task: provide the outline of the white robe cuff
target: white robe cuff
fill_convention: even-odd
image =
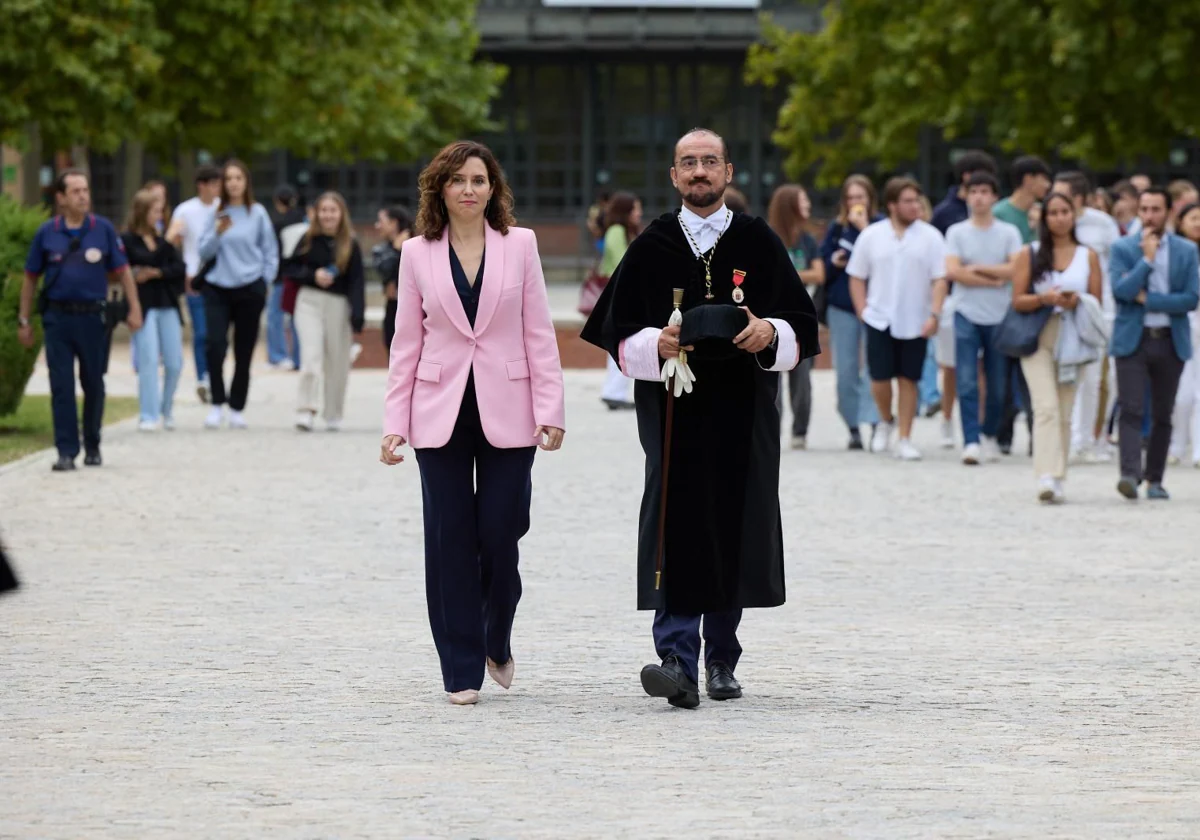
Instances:
[[[783,372],[792,370],[800,361],[798,344],[794,330],[789,323],[781,319],[767,318],[766,321],[774,326],[777,332],[777,339],[775,362],[771,367],[764,369],[773,372]]]
[[[621,341],[619,345],[619,367],[624,375],[639,380],[661,381],[661,361],[658,351],[658,341],[662,330],[653,328],[647,328]]]

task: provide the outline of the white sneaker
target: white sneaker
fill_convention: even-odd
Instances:
[[[164,430],[169,431],[174,431],[176,428],[176,424],[173,417],[164,417],[163,424]]]
[[[337,432],[341,430],[342,421],[339,419],[330,419],[326,421],[326,430],[330,432]]]
[[[953,422],[948,420],[943,420],[941,424],[941,440],[940,444],[942,449],[953,449],[956,445],[956,441],[953,429]]]
[[[138,425],[138,430],[141,432],[153,432],[157,431],[159,427],[157,421],[141,420]]]
[[[249,427],[242,411],[230,410],[229,415],[229,429],[245,430]]]
[[[1044,503],[1052,503],[1058,488],[1056,480],[1048,474],[1040,478],[1038,484],[1038,500]]]
[[[1178,466],[1181,462],[1181,458],[1177,455],[1169,455],[1167,461],[1168,465],[1173,466]]]
[[[210,399],[210,392],[209,379],[206,377],[198,382],[196,388],[197,396],[202,403],[208,403]]]
[[[363,348],[361,344],[357,342],[351,344],[350,353],[350,364],[352,367],[362,353]]]
[[[1001,457],[997,440],[994,438],[986,436],[981,436],[981,441],[980,446],[983,462],[991,463],[995,463],[999,461]]]
[[[314,427],[314,413],[310,411],[298,411],[296,415],[295,426],[298,430],[305,431],[312,431]]]
[[[275,370],[286,372],[292,371],[296,369],[295,365],[291,359],[286,358],[278,362],[272,364],[269,366]]]
[[[1056,504],[1061,504],[1066,502],[1065,489],[1062,480],[1055,479],[1053,483],[1054,490],[1052,498],[1052,502]]]
[[[886,453],[889,449],[891,445],[891,439],[895,424],[881,421],[876,426],[871,443],[871,451],[877,454]]]
[[[793,436],[791,440],[791,448],[795,450],[804,450],[807,448],[805,436]]]
[[[205,428],[210,429],[219,429],[225,417],[224,407],[214,405],[209,411],[205,419],[204,424]]]
[[[962,463],[966,465],[977,465],[981,463],[982,456],[980,443],[972,443],[965,446],[962,455]]]
[[[894,455],[895,458],[906,461],[917,461],[921,460],[921,453],[909,439],[900,439],[897,444]]]

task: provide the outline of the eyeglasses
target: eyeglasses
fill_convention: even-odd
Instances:
[[[713,169],[722,165],[723,161],[721,157],[710,155],[701,158],[691,157],[687,157],[680,159],[677,163],[677,168],[684,172],[696,170],[697,166],[702,166],[706,169]]]

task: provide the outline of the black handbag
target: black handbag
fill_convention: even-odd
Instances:
[[[1012,358],[1020,358],[1030,356],[1036,352],[1040,336],[1053,312],[1053,307],[1044,306],[1032,312],[1020,312],[1010,307],[1004,318],[998,326],[995,338],[995,345],[1000,352]]]

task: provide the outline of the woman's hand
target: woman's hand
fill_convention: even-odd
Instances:
[[[1062,306],[1063,294],[1058,288],[1054,288],[1040,293],[1037,296],[1043,306]]]
[[[848,215],[848,219],[851,224],[861,232],[866,227],[869,221],[866,206],[857,204],[850,208]]]
[[[134,278],[136,283],[143,283],[163,277],[161,269],[149,266],[139,266],[134,269]]]
[[[845,249],[838,249],[833,255],[831,259],[834,266],[840,269],[845,268],[848,263],[849,255]]]
[[[538,445],[541,450],[548,451],[555,451],[560,448],[565,434],[564,430],[555,427],[545,426],[538,426],[535,432],[535,436],[540,441]]]
[[[1079,297],[1077,293],[1070,291],[1060,293],[1059,304],[1064,310],[1073,310],[1079,305]]]
[[[318,268],[315,273],[315,282],[320,288],[325,289],[333,285],[334,281],[333,275],[326,268]]]
[[[382,442],[380,461],[384,464],[390,466],[398,464],[405,460],[403,455],[399,454],[396,450],[405,445],[406,441],[404,437],[399,435],[385,435]]]

